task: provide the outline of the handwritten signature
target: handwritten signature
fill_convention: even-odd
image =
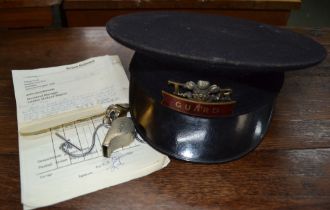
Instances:
[[[131,151],[123,154],[118,153],[120,154],[113,154],[111,157],[111,170],[115,170],[120,168],[120,166],[124,165],[124,162],[122,162],[122,158],[129,155],[133,154],[133,152]]]

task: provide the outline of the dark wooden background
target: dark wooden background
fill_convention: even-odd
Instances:
[[[285,82],[276,104],[276,108],[270,128],[264,140],[256,150],[239,160],[224,164],[201,165],[174,160],[164,169],[148,176],[51,206],[45,209],[231,209],[330,209],[330,59],[328,56],[324,62],[313,68],[287,73]],[[11,73],[11,69],[29,69],[67,64],[80,61],[90,57],[107,54],[119,54],[126,70],[133,52],[116,43],[108,37],[104,28],[71,28],[69,29],[52,29],[16,31],[0,31],[0,187],[1,191],[0,202],[0,209],[21,209],[20,199],[20,186],[16,108]],[[293,30],[309,36],[323,44],[330,52],[330,29],[298,29]]]
[[[109,19],[115,16],[129,13],[156,10],[186,11],[230,16],[253,20],[274,25],[286,25],[292,10],[300,8],[301,0],[228,0],[120,0],[100,0],[96,1],[92,0],[63,0],[63,9],[68,27],[85,26],[104,26]]]
[[[253,20],[260,22],[276,25],[286,25],[288,21],[291,11],[299,8],[301,4],[301,0],[0,0],[0,29],[30,28],[43,27],[66,26],[72,27],[83,26],[104,26],[107,21],[111,18],[118,15],[153,10],[168,10],[197,12],[231,16]]]

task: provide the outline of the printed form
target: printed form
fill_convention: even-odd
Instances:
[[[168,157],[156,151],[146,144],[135,139],[133,143],[126,147],[118,149],[112,154],[111,158],[104,158],[102,154],[102,142],[107,132],[106,128],[102,128],[98,131],[95,146],[89,154],[81,157],[73,157],[64,153],[60,148],[64,141],[54,133],[59,133],[82,150],[80,151],[72,147],[68,150],[72,153],[77,154],[85,152],[90,147],[94,130],[103,120],[99,116],[78,123],[74,123],[67,126],[61,126],[38,135],[25,136],[19,135],[19,145],[21,188],[21,196],[24,209],[31,209],[50,205],[98,190],[144,176],[165,167],[169,162]],[[121,64],[118,56],[100,56],[70,65],[31,70],[12,70],[17,108],[18,127],[23,123],[69,111],[101,105],[105,108],[111,104],[122,103],[128,103],[128,80]]]

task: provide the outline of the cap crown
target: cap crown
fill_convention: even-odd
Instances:
[[[107,24],[107,31],[117,41],[141,53],[161,59],[165,58],[175,60],[181,63],[194,63],[197,65],[213,67],[206,70],[209,71],[217,71],[218,68],[232,70],[257,71],[283,71],[303,68],[310,66],[319,62],[325,58],[326,52],[324,48],[316,42],[311,39],[290,31],[255,22],[228,17],[202,14],[173,12],[148,12],[144,13],[137,13],[113,18]]]

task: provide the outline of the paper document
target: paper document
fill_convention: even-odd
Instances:
[[[19,135],[19,145],[21,188],[21,197],[25,210],[50,205],[136,178],[149,174],[166,166],[169,162],[168,157],[154,150],[146,144],[135,139],[133,143],[126,147],[117,149],[110,158],[103,158],[101,145],[108,129],[102,127],[98,132],[94,149],[87,155],[80,157],[72,157],[64,153],[60,148],[64,141],[54,133],[62,135],[82,151],[77,150],[73,147],[68,150],[75,154],[82,153],[88,149],[91,144],[94,130],[103,120],[99,118],[93,118],[66,126],[62,126],[37,135],[25,136]],[[122,103],[128,103],[128,80],[121,64],[118,56],[102,56],[89,59],[75,64],[55,67],[31,70],[12,70],[17,108],[17,115],[18,127],[23,123],[77,109],[90,107],[100,104],[105,108],[111,104]]]

